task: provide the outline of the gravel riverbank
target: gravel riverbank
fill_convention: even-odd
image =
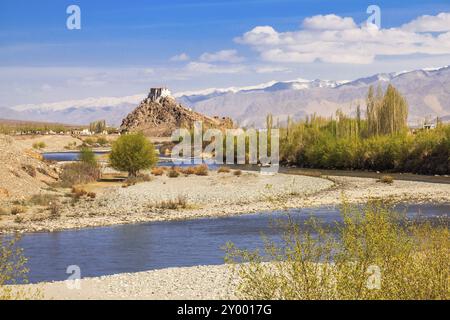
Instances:
[[[282,209],[340,205],[344,197],[349,203],[364,203],[370,198],[391,199],[398,202],[419,203],[450,203],[450,184],[443,184],[409,181],[395,181],[390,185],[378,182],[371,178],[343,177],[332,176],[324,178],[284,174],[269,176],[253,172],[245,172],[240,176],[236,176],[231,173],[220,174],[216,172],[210,172],[209,176],[181,176],[175,179],[164,176],[153,177],[152,181],[141,183],[125,188],[118,185],[98,188],[95,199],[84,197],[75,203],[68,198],[63,198],[59,218],[45,218],[45,213],[23,214],[20,223],[13,219],[0,221],[0,227],[3,232],[15,230],[24,232],[47,231],[155,221],[190,219],[205,217],[217,217]],[[174,209],[166,208],[164,203],[182,198],[185,206]]]
[[[63,281],[57,282],[26,285],[16,287],[31,292],[38,290],[43,299],[69,300],[110,299],[176,300],[231,299],[236,298],[233,293],[232,273],[228,265],[216,265],[214,266],[201,266],[163,269],[136,273],[128,273],[92,278],[87,278],[79,280],[79,289],[72,285],[76,283]]]

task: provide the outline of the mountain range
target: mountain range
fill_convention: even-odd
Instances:
[[[438,116],[444,119],[450,120],[450,66],[434,69],[426,69],[397,73],[383,73],[351,81],[309,80],[299,79],[287,81],[274,81],[250,87],[234,87],[221,89],[213,88],[199,91],[181,92],[174,95],[178,102],[198,112],[212,116],[230,117],[241,126],[255,125],[260,126],[264,124],[266,115],[271,112],[276,120],[284,121],[289,116],[298,119],[314,113],[325,116],[333,115],[339,109],[350,114],[354,113],[358,104],[365,110],[365,98],[370,85],[386,87],[391,82],[406,98],[409,104],[409,123],[414,124],[427,118],[432,119]],[[145,95],[132,96],[112,98],[93,98],[55,103],[23,105],[7,108],[0,108],[0,118],[23,120],[63,122],[75,124],[84,124],[104,118],[110,125],[119,126],[125,116],[136,108]]]

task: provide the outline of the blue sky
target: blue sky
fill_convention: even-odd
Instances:
[[[149,86],[166,85],[177,91],[256,84],[273,80],[285,80],[299,78],[313,79],[318,78],[339,80],[356,78],[378,72],[389,72],[450,64],[450,52],[446,46],[447,37],[437,38],[449,32],[445,27],[447,17],[436,17],[441,13],[450,13],[450,2],[446,0],[416,1],[385,1],[367,2],[363,1],[283,0],[251,0],[123,1],[86,0],[82,1],[43,0],[39,1],[2,0],[0,4],[0,107],[29,103],[36,103],[104,96],[123,96],[145,92]],[[351,41],[351,29],[358,29],[368,16],[366,9],[372,3],[381,8],[381,29],[388,30],[416,21],[407,30],[408,45],[402,42],[403,33],[389,31],[377,40]],[[66,25],[66,8],[73,3],[81,8],[81,30],[67,30]],[[344,40],[338,44],[335,37],[329,52],[323,50],[330,42],[327,37],[329,30],[337,34],[333,36]],[[435,20],[417,20],[424,15],[434,16]],[[442,25],[427,30],[424,25]],[[341,51],[346,45],[353,54]],[[445,43],[444,48],[438,49],[436,43]],[[401,52],[393,52],[397,46]],[[317,42],[318,37],[325,39]],[[380,38],[387,39],[385,44]]]

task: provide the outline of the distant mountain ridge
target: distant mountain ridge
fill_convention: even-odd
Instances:
[[[383,73],[350,81],[333,81],[315,80],[311,81],[299,80],[280,82],[262,88],[232,92],[217,92],[212,96],[191,95],[185,96],[177,96],[179,101],[191,105],[194,110],[203,113],[231,117],[241,125],[264,125],[266,114],[271,113],[282,122],[289,116],[299,119],[314,113],[325,116],[330,116],[340,109],[347,113],[354,113],[358,104],[365,110],[365,99],[370,85],[376,86],[380,84],[384,89],[390,83],[397,87],[406,98],[410,106],[409,115],[409,122],[412,124],[427,118],[443,117],[444,119],[450,117],[450,66],[436,69],[426,69],[393,73]]]
[[[271,113],[282,122],[288,115],[298,119],[313,113],[330,117],[338,108],[348,113],[354,112],[358,103],[365,110],[365,98],[369,86],[381,84],[384,88],[390,83],[397,87],[406,98],[410,106],[409,122],[413,123],[426,118],[443,117],[450,118],[450,67],[446,66],[442,68],[417,70],[393,73],[383,73],[350,81],[310,80],[299,79],[287,81],[273,81],[259,85],[244,87],[217,88],[179,93],[174,95],[179,102],[203,114],[234,118],[240,125],[263,125],[267,114]],[[111,125],[119,126],[126,115],[133,110],[146,95],[133,95],[135,96],[95,98],[54,103],[15,106],[11,108],[0,108],[0,118],[40,121],[67,122],[75,124],[86,124],[94,120],[105,119]]]

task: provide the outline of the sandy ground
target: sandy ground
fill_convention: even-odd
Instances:
[[[166,176],[154,177],[152,181],[142,183],[126,188],[120,186],[97,187],[93,189],[97,192],[96,199],[84,197],[74,204],[62,194],[61,199],[60,218],[50,219],[45,211],[38,214],[32,211],[20,214],[23,219],[19,222],[5,216],[0,222],[1,232],[16,230],[24,232],[45,231],[156,221],[191,219],[203,217],[216,217],[281,209],[339,205],[344,198],[350,203],[364,203],[370,198],[391,199],[398,202],[423,203],[450,203],[450,185],[408,181],[396,181],[390,186],[369,178],[343,177],[334,177],[322,178],[281,174],[266,176],[253,172],[244,172],[242,176],[236,177],[232,173],[220,174],[211,171],[209,176],[195,176],[172,178]],[[159,208],[162,201],[174,200],[180,197],[185,198],[188,207],[171,210]]]
[[[18,144],[22,146],[23,148],[32,149],[34,143],[45,142],[46,147],[40,150],[42,152],[59,152],[62,150],[68,151],[64,148],[71,143],[75,143],[78,146],[82,144],[81,140],[68,135],[40,135],[38,136],[14,136],[14,138]]]
[[[82,279],[78,282],[66,281],[19,286],[17,288],[31,292],[38,291],[40,296],[44,299],[69,300],[110,299],[174,300],[231,299],[236,298],[233,293],[232,274],[230,267],[226,265],[219,265],[215,266],[201,266],[163,269],[144,272],[119,274],[116,275]]]

